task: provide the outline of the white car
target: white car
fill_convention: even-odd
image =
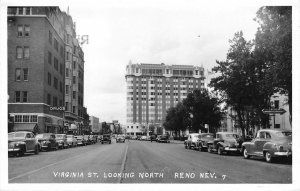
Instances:
[[[139,139],[142,141],[146,141],[147,140],[147,136],[143,136]]]
[[[193,133],[189,134],[187,139],[184,143],[186,149],[191,149],[191,148],[195,149],[197,144],[197,142],[199,138],[199,133]]]

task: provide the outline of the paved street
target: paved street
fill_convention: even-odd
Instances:
[[[145,141],[136,141],[132,140],[122,143],[102,144],[98,143],[93,145],[48,152],[40,152],[39,155],[27,154],[23,157],[9,157],[9,183],[292,183],[292,165],[285,162],[278,161],[271,164],[267,163],[261,159],[253,159],[245,160],[242,156],[222,155],[213,154],[191,150],[186,150],[182,144],[178,144],[172,143],[168,144]]]

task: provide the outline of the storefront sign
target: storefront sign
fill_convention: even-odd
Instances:
[[[65,107],[50,107],[48,108],[52,111],[65,111]]]

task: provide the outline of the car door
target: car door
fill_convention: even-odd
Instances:
[[[26,133],[26,144],[27,150],[34,150],[35,144],[35,139],[33,134],[31,133]]]

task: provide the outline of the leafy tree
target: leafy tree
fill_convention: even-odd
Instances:
[[[288,99],[290,118],[290,123],[292,120],[292,6],[268,6],[266,7],[261,7],[258,11],[255,20],[260,24],[260,28],[258,30],[256,34],[255,42],[255,46],[256,52],[260,52],[261,56],[262,54],[267,68],[268,76],[272,76],[272,84],[277,92],[288,95]]]

